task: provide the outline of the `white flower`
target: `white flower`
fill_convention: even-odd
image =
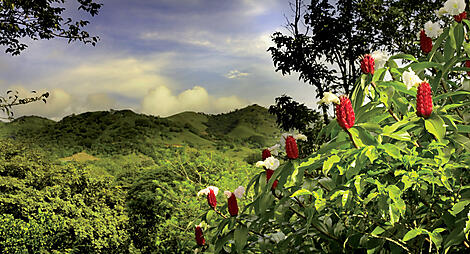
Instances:
[[[430,38],[434,38],[434,39],[438,37],[442,34],[443,30],[440,26],[438,22],[433,22],[429,21],[425,23],[424,28],[426,35],[430,37]]]
[[[263,167],[264,165],[264,161],[258,161],[257,163],[256,161],[255,167]]]
[[[408,70],[408,71],[403,72],[402,76],[403,82],[406,86],[408,90],[412,88],[414,86],[419,85],[422,81],[415,73],[410,67]]]
[[[271,156],[271,157],[266,158],[264,162],[264,166],[268,169],[274,170],[278,168],[280,164],[279,160]]]
[[[303,134],[298,134],[294,136],[294,139],[298,140],[307,141],[307,136],[306,136]]]
[[[245,190],[246,189],[242,186],[240,186],[236,189],[235,190],[234,192],[233,192],[236,198],[240,198],[239,199],[243,197]]]
[[[267,149],[272,153],[270,154],[272,154],[276,156],[280,153],[279,152],[281,145],[279,144],[277,144]]]
[[[210,186],[202,190],[200,190],[197,194],[197,196],[203,195],[201,194],[208,195],[210,193],[210,189],[212,189],[213,190],[215,195],[219,194],[218,193],[218,190],[220,190],[216,187],[214,186]]]
[[[386,52],[382,51],[375,51],[371,53],[372,58],[374,58],[375,64],[375,69],[379,69],[383,67],[384,67],[385,63],[388,61],[389,57],[389,56]]]
[[[228,198],[230,198],[232,194],[232,192],[228,191],[224,191],[224,195]]]
[[[444,10],[451,15],[458,15],[464,11],[466,6],[465,1],[463,0],[447,0],[444,4]]]
[[[325,92],[323,98],[318,102],[316,103],[321,104],[328,104],[334,102],[332,103],[338,104],[340,103],[340,99],[335,95],[329,92]]]
[[[439,8],[441,9],[435,11],[436,15],[440,18],[442,18],[444,14],[447,14],[447,12],[445,8],[443,7]]]

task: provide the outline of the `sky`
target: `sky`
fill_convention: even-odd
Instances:
[[[37,115],[59,120],[68,114],[111,109],[130,109],[136,112],[164,117],[185,111],[212,113],[223,113],[255,103],[267,107],[273,104],[276,97],[286,94],[312,108],[316,107],[314,88],[298,80],[298,75],[283,76],[276,72],[268,49],[272,44],[269,36],[277,31],[286,32],[284,15],[291,16],[288,0],[113,0],[105,2],[98,15],[92,18],[85,16],[90,22],[86,29],[90,34],[99,36],[100,40],[95,47],[77,42],[68,43],[62,39],[30,41],[24,40],[30,46],[18,56],[0,54],[0,92],[15,89],[25,96],[30,95],[30,90],[48,91],[51,95],[46,104],[37,102],[14,108],[15,115]],[[67,9],[76,17],[81,17],[75,6],[68,1]]]

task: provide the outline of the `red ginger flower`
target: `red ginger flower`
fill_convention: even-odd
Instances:
[[[427,118],[431,115],[433,106],[432,101],[432,94],[431,89],[429,83],[428,83],[424,81],[418,86],[417,95],[417,115],[423,117],[423,118]]]
[[[269,149],[264,149],[262,152],[262,159],[263,161],[267,158],[271,157],[271,153]]]
[[[454,18],[455,21],[460,23],[462,20],[467,18],[467,14],[465,11],[459,14],[460,15],[455,15]]]
[[[199,246],[201,246],[205,245],[205,238],[204,238],[202,230],[200,226],[198,226],[200,225],[196,226],[195,231],[195,235],[196,241]]]
[[[268,169],[266,171],[266,181],[268,182],[269,180],[272,176],[274,172],[274,170]],[[272,185],[271,188],[273,191],[276,188],[278,184],[278,180],[275,180]]]
[[[367,54],[366,55],[365,54],[361,60],[360,67],[362,71],[364,74],[368,74],[369,73],[374,74],[375,61],[373,57],[371,55]]]
[[[433,46],[432,43],[432,39],[426,35],[426,34],[423,28],[420,33],[420,47],[422,51],[426,54],[430,52],[431,51]]]
[[[227,196],[228,200],[228,209],[231,216],[237,216],[238,214],[239,209],[238,207],[237,198],[241,198],[243,195],[245,191],[245,189],[243,186],[239,186],[233,193],[229,191],[226,191],[223,193]]]
[[[339,97],[340,99],[340,103],[336,105],[336,116],[338,124],[344,129],[346,130],[350,128],[354,125],[355,119],[355,113],[354,113],[350,99],[347,96],[343,95]]]
[[[298,157],[298,149],[295,138],[292,136],[288,136],[286,140],[285,146],[286,150],[287,157],[291,159],[297,159]]]
[[[466,67],[470,68],[470,60],[466,60],[465,63],[465,67]],[[467,73],[470,77],[470,71],[467,71]]]
[[[198,196],[202,194],[203,194],[207,195],[207,199],[208,203],[211,208],[215,209],[217,204],[216,197],[216,196],[218,193],[218,188],[213,186],[210,186],[198,192]]]

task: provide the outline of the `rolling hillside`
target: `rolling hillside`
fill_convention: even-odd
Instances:
[[[185,112],[164,118],[135,113],[130,110],[89,112],[76,115],[70,115],[57,122],[44,118],[33,116],[21,117],[9,123],[1,123],[0,128],[0,137],[13,139],[22,142],[27,142],[45,149],[50,150],[59,157],[65,157],[86,150],[93,154],[123,154],[135,152],[145,153],[150,147],[177,147],[185,145],[202,149],[216,149],[230,153],[248,155],[251,151],[273,144],[279,136],[280,132],[275,123],[275,117],[269,114],[266,108],[256,105],[252,105],[245,108],[222,114],[214,115],[191,112]]]

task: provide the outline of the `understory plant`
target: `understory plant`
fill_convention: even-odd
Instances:
[[[469,120],[470,90],[468,77],[470,69],[469,21],[466,17],[464,0],[449,0],[437,13],[441,19],[438,23],[428,22],[418,36],[423,55],[398,54],[390,57],[380,51],[360,58],[362,73],[350,95],[337,96],[327,92],[321,102],[335,104],[336,121],[331,121],[321,132],[332,139],[303,160],[297,157],[296,140],[303,137],[294,133],[283,135],[280,144],[263,151],[263,160],[256,165],[264,168],[246,185],[246,191],[252,199],[236,213],[228,213],[226,201],[214,205],[207,205],[207,210],[201,213],[201,224],[195,226],[195,252],[220,253],[421,253],[470,252],[470,173],[470,131]],[[212,191],[207,197],[210,204],[214,204],[220,195]],[[443,30],[439,24],[450,24]]]

